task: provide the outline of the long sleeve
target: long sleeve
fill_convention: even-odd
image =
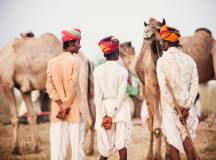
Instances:
[[[189,97],[187,101],[185,106],[187,107],[185,108],[190,108],[194,102],[198,92],[198,85],[199,81],[198,77],[197,68],[195,62],[193,64],[193,68],[191,80],[190,86]]]
[[[176,106],[174,106],[172,97],[170,91],[169,93],[169,89],[167,87],[166,80],[166,76],[164,71],[163,68],[160,58],[157,63],[157,67],[156,68],[158,81],[161,94],[163,97],[163,98],[166,102],[167,103],[172,107],[174,108]]]
[[[48,63],[47,71],[47,75],[46,88],[50,98],[54,101],[59,100],[60,98],[55,86],[52,78],[52,74],[50,68],[50,63]]]
[[[128,73],[126,70],[125,72],[121,79],[120,80],[120,84],[118,90],[118,94],[116,100],[116,107],[114,111],[109,115],[107,116],[113,117],[114,117],[114,116],[119,110],[122,103],[125,98],[126,94],[127,82],[128,77]]]
[[[70,78],[69,87],[67,91],[67,95],[65,101],[68,101],[72,99],[73,100],[77,94],[77,92],[76,92],[78,88],[79,73],[80,71],[80,63],[78,60],[77,62],[73,64],[72,68],[72,72],[70,76]]]
[[[105,108],[102,101],[103,95],[102,95],[100,87],[96,76],[94,74],[94,99],[96,107],[96,111],[99,113],[100,117],[104,118],[102,117],[106,116],[106,113]]]

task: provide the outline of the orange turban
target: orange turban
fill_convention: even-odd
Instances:
[[[99,45],[104,54],[109,54],[115,51],[119,48],[119,40],[116,38],[112,36],[110,36],[105,38],[101,40],[100,39]]]
[[[179,40],[180,35],[179,31],[173,28],[166,26],[162,26],[160,30],[160,35],[162,39],[172,42],[175,42]]]
[[[64,30],[62,32],[62,41],[63,43],[67,41],[76,40],[80,40],[81,38],[81,31],[78,29],[74,29],[72,30],[68,30],[70,31]]]

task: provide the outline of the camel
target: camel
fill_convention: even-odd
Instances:
[[[156,21],[154,18],[150,18],[149,23],[150,24],[144,23],[146,27],[144,31],[145,36],[141,50],[138,60],[136,59],[136,55],[132,53],[133,47],[129,44],[126,43],[121,47],[125,50],[121,51],[120,49],[120,54],[123,59],[124,63],[128,69],[133,73],[134,69],[132,64],[136,64],[135,70],[139,77],[143,86],[141,87],[143,95],[146,98],[149,115],[148,125],[151,133],[150,144],[149,151],[147,157],[148,159],[152,159],[153,155],[153,133],[155,133],[156,139],[156,149],[155,158],[160,160],[160,148],[161,142],[160,138],[161,132],[160,127],[161,121],[159,104],[160,102],[160,94],[156,75],[155,66],[158,57],[162,54],[162,50],[160,46],[161,39],[159,33],[160,27],[166,23],[164,19],[163,22]],[[211,32],[205,28],[198,28],[193,36],[183,37],[180,40],[181,45],[183,46],[184,52],[188,54],[193,57],[196,63],[198,68],[199,80],[200,83],[205,83],[211,79],[215,79],[216,67],[216,42],[212,36]]]
[[[31,99],[31,92],[34,90],[45,91],[46,76],[46,72],[48,61],[52,58],[59,55],[62,51],[62,44],[54,35],[50,33],[46,33],[37,38],[35,38],[33,33],[27,33],[25,34],[21,34],[21,37],[15,39],[1,49],[0,54],[0,65],[4,67],[0,67],[0,83],[4,94],[8,100],[11,114],[10,115],[13,128],[13,132],[12,153],[16,154],[20,154],[21,152],[19,144],[19,132],[18,117],[16,100],[13,89],[16,88],[20,91],[27,108],[28,114],[28,120],[31,128],[32,148],[34,152],[39,152],[38,141],[36,120],[36,116],[33,109],[33,105]],[[93,92],[90,94],[87,93],[93,88],[92,77],[92,65],[86,57],[81,53],[77,54],[83,59],[81,65],[79,82],[80,84],[82,108],[84,113],[83,117],[86,125],[86,129],[91,128],[92,133],[90,133],[93,138],[89,138],[94,141],[94,128],[93,130],[94,120],[92,117],[96,117],[89,112],[94,113]],[[93,154],[93,142],[91,141],[89,147],[89,153]]]
[[[149,150],[147,155],[147,159],[152,159],[153,157],[154,156],[154,159],[162,159],[161,154],[161,136],[162,134],[160,126],[161,126],[161,120],[160,107],[159,109],[160,103],[160,92],[156,74],[156,62],[162,52],[162,50],[158,48],[157,49],[157,44],[161,44],[160,43],[157,37],[151,38],[151,39],[145,36],[143,37],[146,37],[143,42],[142,48],[136,64],[136,68],[135,68],[138,75],[142,84],[142,88],[143,96],[145,97],[148,109],[149,117],[148,121],[148,125],[150,132],[150,145]],[[156,149],[155,153],[153,156],[153,143],[154,137],[155,135]],[[149,34],[148,30],[146,29],[145,28],[144,34]],[[154,26],[155,28],[155,23],[149,23]],[[162,24],[159,25],[162,26]]]
[[[138,57],[136,55],[134,47],[133,47],[131,42],[125,42],[121,44],[120,47],[119,52],[120,50],[120,57],[122,58],[124,65],[131,74],[137,76],[137,74],[135,70],[135,68],[137,61]]]
[[[180,43],[183,47],[184,52],[191,56],[195,61],[197,65],[198,68],[199,80],[200,83],[205,83],[212,79],[215,79],[216,71],[216,41],[212,36],[212,35],[211,31],[205,28],[198,28],[195,32],[195,34],[190,36],[182,37],[180,39]],[[136,56],[135,52],[130,52],[135,49],[134,48],[131,44],[131,42],[126,42],[122,44],[123,52],[120,52],[120,55],[123,60],[125,67],[134,75],[136,75],[135,69],[135,65],[137,61],[138,57]]]
[[[211,31],[205,28],[197,28],[193,36],[188,36],[180,38],[180,43],[183,47],[184,52],[191,56],[195,61],[197,65],[199,78],[199,82],[201,83],[205,83],[209,81],[210,80],[215,79],[216,64],[215,59],[216,61],[216,41],[213,37]]]
[[[132,42],[128,41],[130,42],[124,42],[120,44],[119,50],[120,56],[126,69],[128,70],[129,76],[129,77],[133,76],[137,77],[137,72],[136,74],[135,68],[137,61],[138,58],[135,52],[135,50],[132,44]],[[130,96],[131,101],[132,99],[133,105],[131,106],[132,110],[132,117],[135,118],[140,118],[141,109],[143,100],[143,96],[139,95],[140,96]],[[139,83],[139,88],[141,87],[141,83]]]

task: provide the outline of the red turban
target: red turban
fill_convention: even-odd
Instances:
[[[119,48],[119,40],[116,38],[112,36],[110,36],[105,38],[101,40],[100,39],[99,45],[104,54],[109,54],[115,51]]]
[[[70,31],[64,30],[62,32],[62,41],[63,43],[67,41],[74,40],[80,40],[81,38],[81,31],[78,29],[74,29],[72,30],[68,30]]]
[[[160,35],[162,39],[172,42],[175,42],[179,40],[180,34],[178,30],[177,29],[166,26],[162,26],[160,30]]]

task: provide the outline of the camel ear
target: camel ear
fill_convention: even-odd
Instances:
[[[21,38],[22,37],[25,37],[24,33],[20,33]]]
[[[148,25],[144,20],[144,26],[146,27]]]
[[[163,18],[162,22],[162,26],[166,25],[166,22],[164,18]]]

